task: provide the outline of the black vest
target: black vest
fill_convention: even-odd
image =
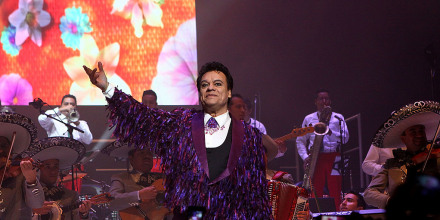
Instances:
[[[219,146],[215,148],[206,148],[209,171],[209,179],[212,181],[216,179],[227,167],[230,151],[230,150],[232,143],[232,123],[231,121],[231,126],[229,126],[229,128],[227,136],[224,142]]]

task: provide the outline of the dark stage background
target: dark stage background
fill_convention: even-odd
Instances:
[[[363,156],[367,152],[377,128],[385,121],[392,111],[414,101],[432,99],[430,69],[430,65],[424,51],[432,43],[437,47],[440,37],[440,1],[276,1],[232,0],[212,1],[196,0],[198,56],[199,66],[208,61],[217,60],[228,66],[234,77],[234,92],[253,99],[257,94],[260,102],[259,120],[265,124],[269,135],[276,137],[286,134],[295,126],[300,126],[305,115],[315,111],[314,100],[315,91],[320,88],[328,89],[331,93],[333,111],[343,114],[346,118],[361,113]],[[294,140],[289,143],[291,153],[270,163],[271,168],[294,166]],[[347,149],[357,147],[357,122],[349,121],[350,139]],[[359,171],[355,169],[352,181],[359,181]],[[439,76],[436,76],[436,89],[440,87]],[[353,162],[357,167],[359,162],[352,157]],[[435,93],[437,102],[439,95],[438,89]]]

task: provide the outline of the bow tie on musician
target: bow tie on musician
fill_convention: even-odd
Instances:
[[[163,206],[164,198],[163,175],[158,167],[158,162],[153,155],[148,149],[138,149],[127,145],[129,144],[116,141],[111,144],[101,151],[106,153],[110,156],[121,159],[127,159],[132,169],[127,168],[127,172],[123,172],[112,176],[111,180],[111,184],[109,192],[114,199],[109,204],[109,209],[115,211],[119,211],[119,215],[123,220],[128,219],[143,219],[147,218],[153,220],[158,219],[162,220],[165,217],[171,214],[171,210]]]
[[[40,172],[40,181],[43,187],[45,200],[43,206],[39,208],[33,209],[34,216],[32,220],[47,219],[63,219],[67,220],[88,219],[92,204],[102,203],[88,198],[83,201],[79,201],[79,197],[78,192],[66,188],[61,184],[60,171],[71,169],[72,166],[78,163],[85,153],[85,146],[80,142],[71,138],[61,137],[52,137],[35,141],[25,153],[35,160],[41,161]]]

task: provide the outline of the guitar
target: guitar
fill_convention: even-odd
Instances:
[[[83,201],[78,201],[68,206],[63,206],[58,203],[60,202],[54,202],[54,203],[49,206],[51,206],[51,210],[49,214],[49,220],[60,220],[64,219],[64,213],[71,211],[78,208],[82,203],[83,205]],[[109,193],[104,193],[102,194],[96,195],[86,200],[88,200],[94,205],[98,205],[105,204],[109,202],[113,199],[110,195]],[[44,208],[39,208],[37,209],[33,209],[34,216],[33,214],[32,220],[36,220],[40,219],[40,214],[42,209]]]
[[[289,134],[288,134],[281,137],[274,139],[277,140],[284,141],[301,136],[303,136],[309,133],[311,133],[315,131],[315,128],[311,126],[308,127],[300,128],[293,129]]]
[[[122,220],[143,220],[147,219],[154,220],[163,220],[166,215],[172,213],[168,208],[164,207],[164,199],[165,193],[164,182],[163,184],[164,179],[158,179],[150,186],[154,186],[158,192],[155,199],[146,201],[144,199],[139,205],[127,208],[118,212]]]

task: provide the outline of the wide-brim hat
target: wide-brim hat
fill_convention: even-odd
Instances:
[[[85,146],[80,142],[76,140],[70,138],[62,137],[50,137],[34,142],[24,154],[26,154],[35,160],[44,161],[50,159],[58,159],[59,161],[60,170],[69,169],[73,165],[78,163],[83,157],[86,151]]]
[[[373,140],[373,145],[382,148],[394,148],[405,147],[404,143],[401,140],[401,136],[406,129],[412,126],[417,125],[425,125],[425,130],[426,136],[428,140],[434,138],[435,132],[439,123],[440,119],[440,103],[432,101],[419,101],[412,104],[409,104],[394,112],[392,114],[378,130]]]
[[[2,112],[0,115],[0,136],[5,136],[11,143],[14,131],[16,136],[13,148],[12,149],[11,158],[13,158],[27,149],[30,145],[37,137],[37,129],[31,119],[23,115],[15,113],[6,112]]]
[[[131,149],[132,150],[136,148],[134,146],[124,142],[120,142],[119,140],[116,140],[101,150],[101,153],[103,153],[112,157],[114,157],[120,159],[127,159],[128,157],[128,153]]]

